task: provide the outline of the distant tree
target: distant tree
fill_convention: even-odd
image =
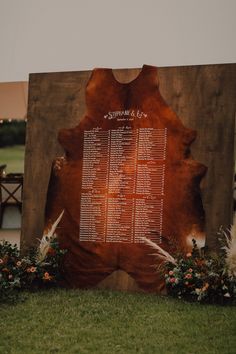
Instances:
[[[15,145],[23,145],[25,144],[26,126],[26,122],[24,121],[13,121],[9,122],[7,121],[0,124],[0,147],[3,147]]]

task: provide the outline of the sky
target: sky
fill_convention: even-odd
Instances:
[[[0,82],[19,81],[28,80],[29,73],[65,71],[90,70],[96,67],[125,68],[141,67],[144,63],[159,66],[171,66],[236,62],[236,0],[39,0],[0,0]]]

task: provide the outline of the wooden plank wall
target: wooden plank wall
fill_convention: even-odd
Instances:
[[[203,201],[206,214],[206,220],[207,242],[210,247],[216,247],[217,241],[215,233],[221,225],[228,226],[232,221],[232,195],[234,168],[234,134],[236,103],[236,64],[223,64],[219,65],[211,65],[159,68],[159,76],[160,90],[163,97],[182,120],[185,125],[198,131],[198,137],[192,147],[193,157],[208,166],[208,172],[202,184]],[[63,152],[57,141],[57,134],[60,129],[77,125],[86,110],[85,101],[85,87],[91,73],[90,71],[35,74],[30,74],[27,134],[25,161],[25,174],[21,246],[23,249],[35,243],[37,238],[42,236],[44,221],[44,211],[52,161],[57,156],[61,156]],[[140,69],[121,69],[113,71],[116,78],[122,82],[129,82],[138,75]]]

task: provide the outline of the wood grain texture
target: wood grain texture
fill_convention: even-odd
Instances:
[[[198,134],[197,138],[191,148],[194,158],[200,161],[208,167],[208,172],[202,184],[203,203],[206,214],[206,223],[207,243],[210,248],[214,248],[218,245],[216,233],[221,225],[227,228],[232,221],[233,209],[233,199],[232,195],[234,170],[234,136],[236,104],[236,64],[227,64],[225,65],[213,65],[169,68],[163,68],[159,69],[159,76],[162,95],[187,126],[197,130]]]
[[[224,64],[222,65],[212,65],[185,67],[159,68],[160,93],[167,103],[178,115],[185,126],[197,130],[198,136],[192,147],[193,157],[208,166],[208,172],[202,184],[203,202],[206,213],[206,228],[209,246],[216,247],[216,238],[215,233],[221,225],[228,226],[232,219],[232,191],[234,168],[234,127],[236,107],[236,64]],[[85,87],[90,75],[90,71],[37,74],[30,74],[27,136],[25,162],[25,177],[21,247],[26,248],[36,242],[36,238],[41,236],[44,225],[44,213],[46,197],[52,162],[56,157],[61,155],[62,151],[57,140],[58,131],[62,128],[72,127],[79,123],[85,111]],[[114,70],[115,77],[122,82],[129,82],[137,76],[139,69]]]

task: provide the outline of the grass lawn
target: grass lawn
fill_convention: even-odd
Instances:
[[[6,172],[9,173],[15,172],[18,173],[23,173],[24,171],[24,158],[25,146],[23,145],[17,145],[10,147],[0,148],[0,165],[7,164],[7,167]]]
[[[97,290],[96,291],[66,290],[60,289],[29,294],[25,302],[20,302],[15,305],[0,305],[0,353],[34,353],[121,353],[180,354],[235,353],[236,343],[236,308],[185,303],[169,298],[152,295],[132,294]]]

